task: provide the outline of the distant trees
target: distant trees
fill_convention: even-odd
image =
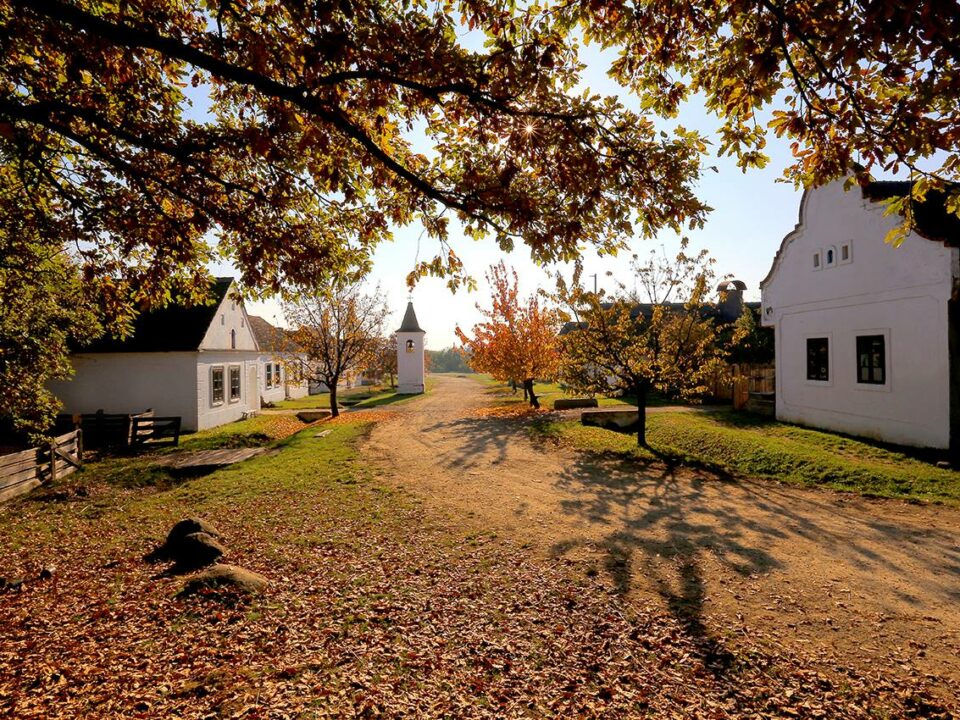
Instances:
[[[706,251],[688,256],[685,241],[674,259],[652,253],[648,261],[642,263],[635,259],[633,269],[644,296],[628,292],[621,286],[619,294],[610,298],[582,289],[578,273],[570,287],[559,281],[560,293],[576,322],[576,327],[563,336],[559,376],[562,382],[574,391],[608,395],[624,393],[636,396],[639,414],[637,430],[638,445],[646,445],[646,404],[648,394],[654,390],[676,397],[693,397],[707,390],[707,382],[724,364],[727,350],[717,326],[704,310],[714,275]]]
[[[457,326],[456,333],[470,357],[469,366],[479,372],[485,372],[502,381],[520,381],[532,407],[539,408],[539,402],[534,390],[535,379],[553,379],[557,371],[559,359],[559,316],[557,312],[541,306],[539,298],[534,294],[520,301],[516,271],[508,271],[502,261],[487,272],[487,279],[492,288],[491,307],[485,308],[478,303],[477,307],[487,320],[473,326],[471,338]]]
[[[440,350],[434,351],[427,350],[426,355],[430,359],[432,372],[443,373],[454,373],[452,372],[464,373],[473,372],[464,356],[462,352],[454,347],[451,347]]]
[[[333,417],[338,416],[337,385],[348,373],[358,372],[376,360],[383,347],[384,328],[388,314],[387,302],[378,285],[367,293],[359,282],[334,280],[318,291],[302,294],[284,305],[284,311],[287,321],[293,329],[293,338],[308,356],[306,372],[310,379],[326,384],[330,392],[330,407]]]

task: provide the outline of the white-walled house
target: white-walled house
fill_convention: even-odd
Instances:
[[[960,274],[960,220],[945,211],[943,194],[931,194],[915,211],[916,227],[898,248],[884,242],[887,232],[903,219],[898,216],[885,216],[884,200],[909,193],[910,183],[878,182],[846,191],[841,180],[803,194],[797,227],[784,238],[767,277],[762,282],[762,324],[775,327],[776,379],[776,414],[778,419],[906,445],[956,450],[960,444],[960,322],[957,305]]]
[[[139,315],[132,334],[123,340],[106,337],[73,354],[71,360],[76,374],[68,380],[52,383],[51,388],[63,404],[63,413],[139,413],[151,407],[157,416],[181,416],[183,431],[201,430],[240,419],[260,408],[261,353],[243,305],[235,291],[232,278],[220,278],[211,287],[211,304],[191,307],[173,306]]]
[[[307,356],[293,341],[287,331],[276,327],[261,317],[251,315],[248,320],[261,352],[258,358],[259,368],[260,395],[262,402],[273,402],[304,397],[308,394],[308,382],[305,378]]]

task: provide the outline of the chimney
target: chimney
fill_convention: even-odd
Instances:
[[[738,280],[725,280],[719,284],[717,290],[719,295],[718,306],[717,304],[719,319],[723,322],[734,322],[739,318],[742,313],[743,307],[743,292],[746,288],[746,284]]]

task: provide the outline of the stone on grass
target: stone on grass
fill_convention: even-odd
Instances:
[[[204,532],[196,532],[187,535],[177,543],[171,555],[171,559],[175,561],[177,568],[183,570],[203,567],[215,563],[227,552],[214,536]]]
[[[217,564],[197,574],[188,579],[180,593],[183,596],[192,595],[202,591],[231,591],[246,595],[258,594],[264,589],[268,583],[267,579],[258,573],[236,566],[225,564]]]
[[[156,562],[177,559],[180,546],[188,535],[196,533],[204,533],[214,538],[220,538],[221,536],[214,526],[205,521],[198,518],[190,518],[179,521],[170,530],[164,543],[148,554],[145,558],[148,562]]]

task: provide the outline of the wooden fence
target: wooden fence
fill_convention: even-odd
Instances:
[[[48,445],[16,453],[0,456],[0,501],[4,501],[27,492],[44,483],[53,482],[74,472],[81,465],[82,455],[82,431],[78,429],[54,438]]]
[[[134,414],[108,414],[101,411],[76,415],[63,415],[58,418],[58,429],[80,428],[83,432],[84,442],[89,449],[115,449],[138,448],[148,444],[155,445],[158,441],[175,445],[179,443],[181,417],[157,417],[151,408],[142,413]]]
[[[735,409],[741,409],[746,405],[750,393],[770,393],[775,392],[775,368],[771,365],[739,365],[735,364],[728,366],[725,371],[715,376],[711,390],[712,397],[721,401],[730,401]]]

